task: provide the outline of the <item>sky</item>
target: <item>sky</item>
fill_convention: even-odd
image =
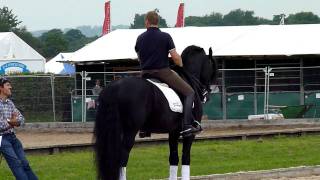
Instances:
[[[273,15],[284,13],[288,15],[303,11],[312,12],[320,16],[320,0],[182,0],[111,0],[111,26],[122,25],[130,25],[133,21],[136,13],[141,14],[145,13],[156,8],[160,10],[160,15],[166,20],[168,25],[172,27],[175,24],[179,2],[185,2],[185,16],[201,16],[215,12],[226,14],[235,9],[250,10],[254,11],[256,16],[272,19]],[[26,26],[29,31],[42,30],[49,30],[55,28],[61,29],[68,28],[74,28],[81,25],[102,26],[104,18],[104,4],[107,0],[0,0],[0,7],[6,6],[9,7],[22,23],[21,25]]]

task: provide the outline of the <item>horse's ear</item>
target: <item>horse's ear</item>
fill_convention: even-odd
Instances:
[[[210,46],[209,51],[209,57],[212,57],[212,48]]]

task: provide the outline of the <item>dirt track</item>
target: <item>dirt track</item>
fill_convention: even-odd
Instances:
[[[93,134],[90,132],[79,132],[75,133],[54,131],[46,132],[38,132],[34,130],[30,132],[26,131],[17,132],[17,135],[22,142],[25,148],[45,147],[47,146],[58,145],[81,144],[85,144],[92,143],[93,139]],[[300,129],[304,127],[262,127],[258,128],[239,128],[217,129],[207,129],[197,136],[204,137],[204,136],[227,135],[242,134],[262,132],[268,132],[277,130],[281,131],[290,130]],[[263,180],[320,180],[320,176],[311,176],[309,177],[288,178],[268,179]],[[166,138],[169,136],[165,134],[152,134],[151,138]],[[138,136],[136,139],[139,140]]]
[[[49,132],[38,132],[34,130],[32,131],[17,131],[17,135],[22,142],[25,148],[36,147],[41,147],[53,145],[81,144],[92,143],[93,137],[93,132],[61,132],[53,130]],[[217,136],[226,135],[226,136],[238,134],[259,133],[265,133],[273,131],[278,131],[295,130],[303,128],[310,128],[309,126],[301,127],[302,126],[296,127],[286,127],[281,126],[277,127],[267,127],[245,128],[231,128],[209,129],[205,129],[201,134],[197,135],[198,137],[213,136]],[[151,139],[163,138],[167,138],[169,136],[166,134],[152,134]],[[141,138],[136,137],[137,140]],[[145,139],[150,139],[149,137]]]

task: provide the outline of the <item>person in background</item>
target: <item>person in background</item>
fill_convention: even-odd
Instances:
[[[11,89],[12,89],[11,84],[9,80],[5,78],[0,78],[0,134],[1,138],[0,147],[0,152],[5,158],[7,163],[13,174],[17,180],[36,180],[38,179],[32,170],[25,156],[24,150],[22,145],[19,139],[15,136],[14,128],[21,126],[24,122],[24,117],[9,98],[12,94]]]
[[[142,71],[142,77],[150,77],[157,78],[161,81],[169,85],[173,89],[184,96],[183,113],[183,129],[181,133],[184,137],[190,136],[199,132],[202,130],[199,122],[196,126],[193,125],[195,121],[192,114],[192,109],[195,93],[191,86],[187,83],[176,73],[169,68],[169,61],[168,54],[170,54],[173,61],[177,66],[183,67],[182,59],[180,55],[176,52],[175,46],[172,37],[168,33],[162,32],[158,27],[159,17],[156,11],[151,11],[146,14],[145,21],[145,25],[148,30],[138,36],[135,47],[138,57]]]
[[[102,90],[103,88],[102,89],[100,80],[96,80],[94,88],[92,89],[92,93],[93,95],[97,95],[98,96]]]

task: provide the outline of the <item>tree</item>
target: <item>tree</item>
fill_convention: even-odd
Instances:
[[[38,53],[43,54],[43,45],[41,41],[37,38],[33,36],[30,32],[27,31],[26,27],[22,27],[18,29],[16,29],[15,28],[14,33],[27,43],[29,45],[37,51]]]
[[[20,23],[22,22],[17,19],[17,17],[12,12],[12,10],[9,10],[8,7],[2,7],[4,8],[0,8],[0,32],[7,32],[15,30]]]
[[[7,6],[2,8],[0,8],[0,32],[13,32],[23,40],[29,45],[41,54],[42,54],[42,45],[40,41],[36,38],[29,32],[27,30],[25,26],[18,28],[17,26],[22,22],[18,20],[17,16],[14,15],[11,9],[10,11]]]
[[[224,24],[228,26],[230,25],[234,26],[241,25],[256,25],[261,24],[270,23],[270,21],[262,18],[252,16],[254,15],[254,11],[244,11],[240,9],[236,9],[231,11],[223,17]]]
[[[130,29],[134,29],[145,28],[145,18],[146,14],[135,14],[135,16],[133,24],[130,24]],[[165,19],[163,19],[159,14],[159,27],[162,28],[166,28],[168,27]],[[155,9],[156,12],[159,13],[159,10]]]
[[[66,40],[70,42],[70,41],[74,41],[84,38],[86,38],[86,36],[82,34],[83,33],[79,30],[77,29],[72,29],[68,31],[67,31],[64,36],[65,36]]]
[[[83,47],[87,44],[91,42],[96,39],[98,37],[88,38],[84,35],[83,35],[81,31],[77,29],[72,29],[68,31],[64,34],[65,39],[68,41],[68,47],[67,51],[70,52],[76,51],[77,50]]]
[[[255,17],[253,11],[244,11],[240,9],[236,9],[231,11],[227,14],[223,16],[221,13],[216,13],[214,12],[209,15],[201,16],[203,17],[194,16],[190,16],[185,18],[185,22],[186,26],[228,26],[249,25],[267,24],[271,24],[270,20],[259,17]]]
[[[275,25],[279,25],[283,15],[285,14],[280,14],[278,15],[273,15],[273,17],[272,24]]]
[[[291,14],[285,19],[285,23],[288,24],[316,24],[320,23],[320,19],[319,16],[316,15],[311,12],[300,12],[295,14]]]
[[[202,17],[194,16],[190,16],[185,18],[185,25],[188,26],[222,26],[223,24],[223,15],[220,13],[216,13],[212,12],[210,15],[206,15]]]
[[[68,49],[68,42],[65,38],[64,34],[63,33],[60,29],[53,29],[49,31],[45,33],[44,33],[40,36],[40,40],[41,40],[44,46],[43,49],[43,55],[47,58],[51,58],[61,52],[69,50]]]

